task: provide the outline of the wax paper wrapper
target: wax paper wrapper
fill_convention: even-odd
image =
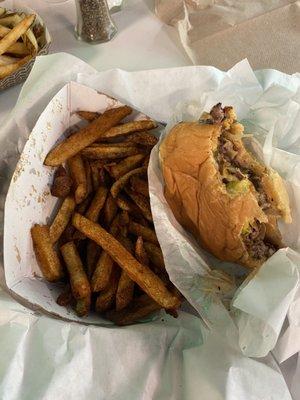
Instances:
[[[14,307],[7,299],[1,299],[8,311],[2,317],[3,329],[11,333],[12,321],[18,321],[17,327],[22,336],[16,335],[10,356],[3,361],[7,369],[6,382],[10,382],[16,370],[10,363],[13,354],[26,360],[29,349],[23,345],[37,335],[39,346],[47,348],[49,368],[44,375],[49,377],[50,372],[59,368],[63,377],[67,370],[64,360],[68,359],[69,372],[74,379],[74,371],[83,370],[75,379],[81,391],[74,393],[70,384],[63,388],[63,396],[72,395],[74,399],[89,396],[98,399],[100,386],[104,398],[160,398],[189,399],[198,398],[200,391],[208,399],[249,399],[249,394],[254,399],[289,399],[290,395],[274,363],[269,357],[258,361],[247,358],[244,354],[251,353],[254,343],[258,343],[260,357],[266,354],[274,345],[284,318],[293,300],[298,281],[298,255],[296,248],[283,250],[262,269],[262,274],[246,283],[236,294],[233,304],[238,315],[232,317],[217,296],[210,273],[210,267],[224,268],[227,272],[236,266],[221,264],[203,252],[193,240],[176,222],[167,208],[162,194],[163,184],[157,164],[157,148],[152,155],[149,170],[152,206],[158,234],[171,278],[210,327],[210,331],[204,328],[199,317],[181,312],[176,322],[167,316],[159,315],[154,321],[125,328],[82,326],[69,322],[57,321],[35,313],[29,315]],[[297,116],[297,106],[292,124],[288,125],[286,110],[280,107],[297,103],[298,78],[271,72],[263,72],[258,80],[246,61],[241,62],[226,73],[211,67],[192,67],[129,73],[118,70],[97,73],[73,57],[63,54],[39,59],[22,91],[19,101],[3,128],[1,140],[2,157],[1,170],[2,196],[7,190],[7,184],[15,165],[17,158],[38,118],[51,99],[65,83],[74,80],[131,105],[156,120],[172,124],[180,113],[192,116],[218,101],[235,106],[241,118],[246,118],[249,125],[254,124],[262,138],[273,136],[273,146],[266,147],[269,161],[276,160],[277,135],[282,131],[277,125],[285,117],[286,125],[282,125],[287,136]],[[50,384],[41,381],[44,398],[49,398],[61,390],[60,376],[54,373]],[[159,367],[152,357],[154,341],[162,349],[170,349],[159,360]],[[108,383],[107,366],[110,373],[120,363],[124,369]],[[298,156],[284,151],[285,156],[294,160],[293,167],[296,172]],[[197,321],[194,340],[191,335],[189,322]],[[158,324],[159,337],[167,338],[161,343],[154,334],[153,325]],[[22,391],[28,381],[26,375],[17,386]],[[290,197],[294,196],[294,182],[286,173],[285,178],[292,184]],[[289,226],[290,246],[296,235]],[[143,354],[144,375],[141,379],[141,357],[137,354]],[[274,286],[278,287],[278,296],[269,295]],[[182,327],[191,341],[182,340]],[[40,365],[40,356],[31,353],[31,357]],[[162,227],[169,229],[167,245]],[[80,358],[75,351],[77,342],[82,350]],[[280,268],[281,260],[285,260],[286,268]],[[293,217],[297,219],[297,210],[293,207]],[[176,337],[169,335],[170,329],[176,332]],[[135,345],[131,352],[129,337]],[[248,298],[255,293],[255,301]],[[275,266],[275,277],[270,266]],[[54,323],[56,335],[52,335]],[[272,333],[264,336],[265,331]],[[131,336],[133,331],[139,334]]]
[[[155,7],[157,16],[168,24],[176,27],[182,46],[195,65],[214,65],[220,68],[229,68],[241,59],[247,57],[255,69],[272,67],[290,73],[299,71],[300,65],[300,59],[294,55],[299,53],[300,47],[298,28],[300,21],[300,2],[296,0],[242,0],[238,1],[226,0],[155,0]]]

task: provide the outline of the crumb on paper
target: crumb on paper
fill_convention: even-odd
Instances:
[[[53,105],[52,112],[54,114],[57,112],[61,113],[63,109],[63,105],[61,103],[58,99],[54,99],[53,101]]]
[[[47,125],[46,123],[47,130],[51,130],[52,129],[52,125],[51,122],[47,122]]]
[[[37,203],[46,203],[46,201],[47,197],[51,194],[50,193],[49,189],[45,189],[42,193],[43,194],[38,195],[37,199]]]
[[[16,257],[19,264],[21,261],[21,257],[20,252],[17,246],[15,245],[14,244],[14,248],[16,255]]]
[[[28,154],[24,154],[24,152],[21,156],[19,161],[16,167],[13,177],[13,182],[15,183],[25,169],[25,166],[29,164],[30,162],[28,156]]]

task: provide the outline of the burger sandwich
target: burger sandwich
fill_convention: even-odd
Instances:
[[[177,221],[194,236],[203,247],[221,260],[231,261],[250,268],[257,268],[284,244],[277,224],[280,219],[287,223],[291,223],[291,216],[288,197],[284,182],[278,173],[257,160],[243,145],[244,126],[239,123],[232,107],[224,107],[219,103],[213,107],[210,113],[204,113],[198,122],[182,122],[173,127],[160,146],[160,158],[165,184],[165,197]]]

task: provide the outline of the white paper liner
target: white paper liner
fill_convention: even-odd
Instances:
[[[246,117],[249,125],[254,124],[261,137],[262,143],[266,132],[270,136],[274,131],[273,127],[283,114],[278,112],[284,103],[299,103],[299,77],[282,74],[276,71],[263,71],[258,75],[259,83],[246,61],[240,63],[226,74],[211,67],[193,67],[130,73],[123,71],[109,71],[93,75],[93,70],[75,58],[67,55],[52,55],[45,60],[39,59],[31,74],[31,78],[24,86],[19,102],[12,115],[3,128],[4,138],[1,138],[5,155],[4,162],[1,166],[1,172],[4,177],[8,176],[14,165],[17,155],[39,115],[51,97],[63,84],[71,79],[76,79],[82,83],[120,99],[158,120],[168,122],[178,103],[182,103],[176,110],[182,110],[182,104],[193,103],[201,110],[219,100],[235,106],[242,118]],[[200,257],[197,247],[191,239],[191,247],[195,253],[189,253],[192,275],[192,279],[196,284],[194,290],[188,285],[182,287],[183,292],[188,296],[193,304],[200,305],[212,324],[212,329],[207,338],[212,338],[217,334],[219,344],[222,337],[226,350],[221,346],[219,350],[224,356],[224,360],[218,356],[217,362],[223,362],[218,377],[215,373],[217,366],[213,364],[212,349],[216,348],[214,341],[208,352],[206,345],[201,346],[203,351],[185,352],[188,371],[184,371],[185,383],[193,381],[194,397],[200,392],[195,389],[205,388],[204,392],[210,399],[218,398],[218,392],[222,396],[226,391],[226,399],[248,399],[250,392],[256,398],[267,398],[272,395],[276,399],[286,399],[290,398],[279,375],[274,374],[274,365],[267,367],[261,363],[238,356],[237,333],[233,320],[218,302],[207,302],[204,311],[200,302],[198,280],[200,273],[205,267],[205,263],[197,264]],[[276,265],[276,277],[279,281],[282,294],[286,289],[287,301],[277,301],[279,308],[276,318],[269,316],[259,327],[257,323],[249,326],[244,321],[258,321],[268,313],[268,306],[273,312],[272,303],[265,303],[269,293],[262,289],[260,300],[248,306],[247,301],[247,292],[243,298],[243,290],[253,293],[253,287],[242,287],[235,300],[241,299],[238,305],[243,311],[239,311],[239,316],[245,314],[242,326],[238,319],[240,334],[239,342],[244,344],[248,350],[253,351],[253,343],[257,343],[261,355],[273,346],[275,337],[288,307],[293,324],[298,320],[297,294],[292,301],[292,295],[298,283],[295,273],[298,268],[298,253],[283,250],[275,257],[283,257],[289,265],[290,276]],[[267,148],[271,164],[284,174],[289,183],[294,203],[298,195],[299,173],[299,145],[297,141],[285,149]],[[263,267],[261,276],[256,284],[258,288],[267,277],[268,287],[272,286],[272,268]],[[288,242],[297,250],[299,241],[296,224],[287,229],[290,238]],[[295,343],[287,342],[287,346],[279,351],[278,359],[285,352],[290,355],[299,350]],[[179,260],[176,267],[171,271],[172,279],[177,280],[177,268],[184,269]],[[200,364],[202,373],[207,369],[202,379],[192,373]],[[265,328],[270,329],[273,335],[272,340],[261,335]],[[273,120],[273,126],[265,128],[263,116],[264,112],[268,120]],[[265,314],[256,306],[263,303],[267,305]],[[295,120],[290,131],[297,138]],[[3,180],[2,193],[7,189],[7,180]],[[293,207],[294,218],[298,219],[298,211]],[[203,259],[216,261],[201,253]],[[86,70],[87,74],[76,74]],[[57,73],[64,70],[63,76]],[[195,367],[191,368],[192,359]],[[273,256],[269,263],[275,261]],[[293,115],[299,117],[299,113]],[[83,393],[89,393],[83,389]]]

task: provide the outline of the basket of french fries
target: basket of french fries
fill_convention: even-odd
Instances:
[[[32,67],[36,56],[39,55],[47,54],[51,41],[50,35],[42,19],[31,10],[27,9],[21,10],[8,10],[4,8],[0,8],[0,90],[6,89],[25,80],[28,76]]]
[[[6,203],[6,219],[5,250],[6,280],[9,288],[29,301],[61,317],[89,322],[110,321],[119,325],[126,325],[146,317],[163,308],[174,317],[183,298],[169,279],[154,227],[150,205],[147,173],[150,151],[157,142],[157,123],[128,106],[93,90],[74,83],[67,84],[50,103],[39,119],[26,145],[13,177]]]

